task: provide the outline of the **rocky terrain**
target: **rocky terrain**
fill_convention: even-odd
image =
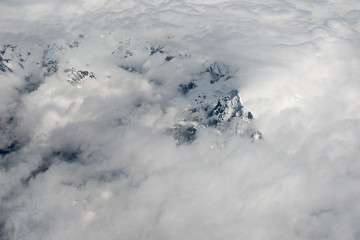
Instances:
[[[186,101],[188,106],[180,111],[174,119],[173,127],[164,129],[164,134],[172,134],[177,144],[189,144],[197,139],[197,134],[204,128],[214,128],[218,130],[218,134],[228,132],[255,140],[262,138],[262,134],[251,125],[255,117],[242,105],[237,89],[233,88],[232,80],[236,79],[236,69],[226,64],[208,60],[203,62],[196,71],[186,69],[186,65],[194,61],[192,55],[186,49],[181,51],[165,46],[166,42],[160,43],[144,42],[142,47],[133,48],[132,41],[128,39],[117,43],[118,47],[113,50],[109,50],[109,55],[114,60],[113,64],[137,77],[146,79],[161,94],[169,94],[162,91],[169,87],[173,88],[172,94],[178,95]],[[68,83],[72,86],[79,88],[86,86],[88,81],[100,81],[87,63],[88,68],[82,69],[77,69],[69,64],[68,59],[73,57],[71,52],[81,45],[80,40],[85,42],[84,36],[80,34],[79,41],[75,40],[62,45],[53,43],[45,46],[27,46],[4,45],[0,54],[0,66],[1,74],[13,74],[23,79],[18,90],[20,95],[23,93],[28,94],[37,90],[42,83],[53,77]],[[17,140],[2,139],[1,154],[5,155],[18,147]],[[165,68],[180,73],[181,78],[173,79],[167,75],[167,70],[162,74],[161,70]],[[9,128],[9,124],[3,123],[2,131]],[[1,121],[9,122],[9,118]],[[156,78],[148,77],[155,74]]]

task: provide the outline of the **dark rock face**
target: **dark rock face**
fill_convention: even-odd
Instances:
[[[233,90],[227,95],[220,98],[217,103],[215,107],[209,112],[208,117],[209,118],[214,117],[222,121],[229,120],[230,120],[236,116],[242,116],[243,114],[242,110],[243,106],[241,104],[239,95],[237,90]]]
[[[76,163],[80,163],[81,161],[81,156],[82,152],[79,148],[75,149],[70,147],[66,148],[64,148],[59,150],[55,150],[50,154],[49,155],[44,157],[39,165],[36,169],[32,170],[28,176],[22,180],[23,185],[27,186],[30,182],[30,181],[35,179],[38,175],[43,174],[48,171],[51,166],[57,161],[61,161],[69,164]]]
[[[143,70],[136,68],[138,67],[130,66],[121,65],[120,68],[131,73],[140,73],[141,75],[142,71]]]
[[[63,161],[67,163],[71,163],[78,162],[79,156],[80,156],[82,152],[80,149],[76,149],[68,148],[69,149],[64,148],[64,149],[53,151],[52,156],[52,157],[56,157]]]
[[[35,76],[30,75],[29,76],[25,76],[25,78],[24,79],[26,84],[24,88],[24,92],[26,93],[30,93],[37,90],[42,83],[43,83],[43,79],[34,77]]]
[[[245,110],[240,100],[240,97],[237,90],[233,90],[227,94],[219,98],[215,105],[205,100],[207,100],[206,96],[195,99],[195,106],[188,109],[185,117],[181,124],[176,124],[172,131],[174,137],[178,144],[193,142],[196,138],[196,134],[199,128],[209,127],[218,129],[221,132],[229,131],[254,140],[262,138],[262,134],[258,131],[250,126],[250,124],[254,119],[252,113]]]
[[[31,52],[30,51],[26,51],[20,47],[13,45],[4,45],[2,49],[1,51],[0,49],[0,72],[8,72],[18,74],[25,72],[25,66],[31,54]],[[21,69],[18,68],[20,67]]]
[[[172,60],[172,59],[176,57],[172,56],[167,56],[165,59],[166,62],[168,62]]]
[[[217,103],[215,107],[208,112],[208,125],[210,121],[214,125],[212,126],[217,126],[221,129],[231,129],[235,133],[252,138],[254,140],[262,138],[262,134],[257,130],[248,126],[254,120],[253,113],[246,111],[241,103],[240,98],[237,90],[233,90],[227,95],[220,98]]]
[[[11,70],[9,67],[5,64],[9,62],[9,59],[4,59],[0,54],[0,71],[5,72],[12,72],[12,68]]]
[[[16,47],[17,46],[9,45],[4,45],[1,51],[0,52],[0,71],[3,72],[13,72],[13,70],[7,65],[10,63],[11,59],[5,57],[5,54],[8,52],[13,53],[15,51]]]
[[[58,71],[58,61],[56,60],[51,60],[47,61],[43,61],[42,63],[42,67],[46,69],[45,70],[44,76],[50,76],[54,74]]]
[[[176,126],[169,131],[173,134],[173,135],[178,145],[186,143],[189,144],[193,142],[196,138],[197,130],[194,125],[188,124],[177,124]]]
[[[216,62],[212,64],[207,68],[203,71],[203,74],[208,74],[210,77],[210,83],[212,84],[219,81],[221,79],[227,80],[231,78],[232,76],[229,67],[225,65],[224,65]]]
[[[44,70],[45,70],[44,75],[46,77],[48,77],[54,75],[58,70],[59,59],[56,55],[57,50],[58,52],[58,47],[49,45],[47,49],[45,50],[44,51],[42,58],[41,65]]]
[[[221,132],[230,131],[237,134],[255,139],[261,137],[261,133],[251,127],[251,122],[255,120],[253,114],[245,109],[241,103],[238,91],[232,89],[230,79],[234,79],[235,73],[231,66],[216,61],[208,63],[204,63],[203,67],[194,73],[187,73],[186,68],[184,72],[189,79],[178,85],[176,90],[188,101],[189,107],[183,111],[180,121],[174,123],[173,127],[170,131],[178,144],[191,143],[196,140],[197,133],[203,128],[209,127],[217,129]],[[71,51],[71,49],[79,47],[83,37],[77,39],[59,47],[53,43],[44,49],[40,48],[33,52],[21,50],[15,46],[7,45],[0,51],[0,72],[14,72],[23,71],[24,89],[20,89],[20,93],[29,93],[36,91],[45,78],[58,74],[60,68],[64,62],[60,51]],[[181,63],[189,60],[192,56],[182,50],[172,50],[162,43],[152,43],[146,42],[147,46],[141,49],[142,53],[134,49],[130,40],[120,41],[117,47],[112,53],[119,67],[130,73],[141,75],[148,79],[151,84],[161,92],[163,87],[167,88],[167,75],[162,80],[162,72],[156,73],[157,69],[168,66],[176,71],[186,65]],[[90,79],[97,79],[92,71],[67,68],[62,71],[67,75],[66,79],[71,86],[82,87],[84,83]],[[53,157],[57,156],[67,162],[71,162],[76,156],[70,154],[66,156],[62,153],[53,153]],[[45,170],[46,164],[33,172],[33,177]],[[7,155],[12,147],[0,149],[0,155]],[[30,66],[36,70],[30,72],[26,69]],[[151,69],[153,63],[159,65]],[[136,59],[140,56],[146,59]]]
[[[5,113],[0,116],[0,169],[8,169],[17,163],[17,154],[25,144],[27,140],[23,136],[19,137],[18,133],[16,132],[16,128],[18,125],[17,117],[14,111],[16,110],[11,110],[7,113]]]
[[[159,45],[157,46],[150,46],[150,56],[156,54],[163,54],[166,52],[162,49],[164,49],[164,46]]]
[[[51,159],[47,159],[47,158],[42,161],[42,162],[36,169],[30,172],[29,176],[24,179],[22,179],[22,184],[25,186],[29,185],[30,181],[34,179],[39,175],[45,173],[49,169],[52,164],[52,163]]]
[[[256,130],[252,132],[251,133],[250,137],[255,140],[264,138],[262,137],[262,133],[257,130]]]
[[[68,77],[67,81],[72,85],[76,87],[81,87],[83,84],[84,80],[90,79],[94,79],[95,77],[95,76],[92,72],[81,70],[77,70],[74,68],[70,69],[65,69],[64,72],[68,73]]]
[[[245,109],[240,100],[238,90],[229,88],[232,83],[224,83],[233,77],[234,72],[231,67],[221,63],[215,62],[207,66],[197,74],[192,75],[192,80],[187,84],[180,84],[178,89],[189,101],[189,108],[184,111],[184,115],[180,125],[178,122],[173,129],[173,135],[178,144],[186,143],[190,143],[196,140],[196,134],[200,129],[208,127],[218,129],[220,134],[224,132],[229,132],[255,140],[262,138],[262,134],[251,126],[254,119],[253,114]]]
[[[71,43],[66,44],[70,47],[69,48],[73,49],[71,48],[75,48],[79,47],[80,44],[79,41],[74,41]]]
[[[9,240],[11,239],[7,231],[6,230],[6,222],[2,219],[0,217],[0,239],[3,240]],[[1,211],[0,213],[1,215]]]
[[[4,148],[0,149],[0,156],[4,156],[16,151],[20,149],[20,143],[19,145],[18,141],[13,141],[10,145]]]
[[[198,86],[195,83],[191,82],[187,84],[181,84],[179,85],[179,89],[178,89],[182,94],[186,95],[190,90],[195,88],[196,87]]]

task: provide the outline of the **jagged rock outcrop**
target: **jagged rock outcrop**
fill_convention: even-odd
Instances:
[[[206,66],[188,83],[179,84],[178,90],[189,100],[189,108],[184,111],[184,118],[178,123],[176,123],[172,131],[178,144],[193,142],[196,138],[196,134],[203,128],[211,127],[219,130],[220,133],[226,131],[256,140],[262,138],[262,134],[251,125],[254,119],[253,114],[245,109],[241,103],[238,91],[230,88],[225,82],[234,76],[234,72],[230,66],[216,62]],[[190,139],[188,129],[192,129]]]
[[[54,75],[58,70],[59,58],[56,53],[59,49],[60,48],[54,45],[49,45],[44,51],[42,56],[41,63],[42,68],[46,71],[44,71],[44,76],[48,77]]]
[[[196,138],[197,131],[196,125],[195,123],[183,121],[183,122],[178,123],[171,129],[169,131],[174,137],[178,145],[186,143],[192,143]]]
[[[12,68],[11,70],[7,65],[8,62],[9,64],[9,59],[4,59],[0,54],[0,71],[5,72],[12,72]]]
[[[81,70],[77,70],[74,68],[70,68],[72,69],[65,69],[64,72],[66,72],[68,75],[67,81],[72,85],[76,87],[81,87],[86,80],[90,79],[94,79],[95,77],[93,73],[85,70],[86,71]]]
[[[232,74],[229,66],[215,62],[214,63],[207,67],[202,73],[204,75],[208,75],[210,80],[210,83],[213,84],[216,82],[217,82],[220,80],[227,80],[231,78],[232,76]]]
[[[151,71],[149,82],[161,92],[163,87],[168,95],[169,81],[165,78],[172,78],[168,74],[181,68],[181,78],[173,79],[181,82],[176,85],[171,85],[174,93],[178,93],[188,101],[189,105],[183,112],[182,116],[177,116],[178,120],[174,120],[174,125],[169,131],[174,137],[178,144],[190,143],[194,142],[201,128],[214,128],[222,132],[230,132],[254,139],[258,139],[263,136],[254,128],[252,123],[254,119],[253,114],[245,109],[241,103],[239,93],[234,88],[231,82],[236,77],[236,71],[231,66],[217,61],[204,63],[203,68],[194,73],[182,68],[182,61],[188,62],[183,66],[188,66],[192,56],[185,50],[175,50],[163,43],[146,42],[144,47],[136,49],[130,40],[120,41],[116,49],[108,53],[111,55],[115,65],[130,73],[135,74],[146,79]],[[86,81],[96,78],[93,72],[86,70],[79,70],[73,67],[62,68],[68,64],[67,57],[71,56],[71,51],[79,47],[83,36],[78,39],[61,44],[50,44],[44,47],[35,47],[35,49],[26,49],[6,44],[0,52],[0,72],[15,73],[23,77],[25,83],[22,92],[29,93],[35,91],[46,79],[52,76],[63,77],[71,86],[82,87]]]
[[[10,45],[4,45],[1,51],[0,52],[0,71],[3,72],[13,72],[13,71],[10,67],[11,62],[10,64],[11,59],[10,56],[13,55],[14,52],[16,48],[16,46]]]
[[[254,119],[253,114],[245,109],[241,103],[239,94],[237,90],[232,90],[231,92],[219,98],[216,104],[210,104],[206,102],[205,97],[203,102],[194,107],[190,108],[185,111],[185,118],[181,122],[176,124],[172,131],[178,144],[187,143],[192,143],[196,138],[197,133],[200,128],[209,127],[218,129],[221,132],[229,131],[236,134],[256,140],[262,138],[262,134],[251,126],[251,123]]]

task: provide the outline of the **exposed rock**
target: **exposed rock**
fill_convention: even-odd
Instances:
[[[0,52],[0,71],[3,72],[13,72],[13,71],[9,66],[9,62],[10,64],[11,59],[7,58],[10,56],[4,56],[6,55],[10,55],[5,53],[9,52],[7,51],[11,52],[11,56],[12,55],[16,48],[16,46],[10,45],[4,45],[2,50]]]
[[[48,77],[54,75],[58,70],[59,58],[56,54],[56,53],[58,50],[59,49],[55,46],[49,45],[47,49],[45,50],[44,51],[41,62],[41,66],[45,69],[44,76]]]
[[[196,138],[197,130],[194,124],[189,123],[185,122],[183,122],[175,125],[174,128],[170,129],[170,131],[173,135],[178,145],[186,143],[189,144],[193,142]]]
[[[178,89],[182,94],[186,95],[190,90],[195,88],[196,87],[198,86],[195,83],[191,82],[187,84],[181,84],[179,85],[179,89]]]
[[[26,178],[22,179],[22,183],[25,187],[26,186],[30,183],[30,181],[35,179],[38,175],[43,174],[48,171],[51,166],[56,162],[54,161],[60,161],[68,163],[68,164],[80,162],[80,158],[79,158],[82,152],[79,148],[74,149],[74,148],[69,147],[67,148],[63,148],[59,150],[55,150],[50,154],[49,155],[44,157],[39,165],[36,169],[32,170]]]
[[[0,54],[0,71],[5,72],[12,72],[12,69],[7,66],[6,63],[10,62],[9,61],[9,59],[4,59]]]
[[[172,56],[167,56],[165,59],[166,62],[168,62],[172,60],[172,59],[176,57]]]
[[[207,100],[206,96],[199,96],[194,100],[193,107],[191,107],[185,111],[186,115],[183,123],[174,125],[173,134],[178,144],[193,142],[196,138],[196,129],[200,127],[209,127],[218,129],[221,132],[229,131],[236,134],[256,140],[262,138],[262,134],[258,130],[254,129],[250,123],[254,120],[254,118],[251,112],[245,110],[240,100],[240,97],[237,90],[233,90],[227,94],[219,98],[216,104],[212,104]],[[188,122],[194,123],[192,125],[186,124]]]
[[[164,54],[166,52],[162,49],[164,49],[164,46],[160,45],[156,46],[150,46],[150,56],[158,53],[160,54]]]
[[[35,179],[38,175],[45,173],[49,169],[52,164],[52,160],[47,158],[45,158],[37,168],[30,172],[29,176],[23,179],[22,180],[22,184],[25,186],[29,185],[30,181]]]
[[[42,63],[42,67],[46,69],[45,70],[44,76],[48,76],[47,77],[51,76],[57,72],[58,70],[58,61],[56,60],[50,60],[46,61],[43,61]]]
[[[176,85],[177,89],[190,104],[180,117],[183,121],[174,123],[174,127],[170,131],[178,144],[191,143],[196,140],[197,133],[203,128],[209,127],[218,129],[220,133],[227,131],[254,139],[258,139],[262,136],[260,132],[253,128],[254,117],[252,113],[244,109],[237,90],[233,90],[231,80],[236,72],[228,65],[216,61],[209,64],[204,64],[202,69],[197,72],[183,76],[188,78],[187,82]],[[130,39],[119,42],[118,48],[111,53],[116,55],[117,66],[129,72],[144,76],[161,93],[163,87],[167,87],[167,78],[172,76],[162,76],[162,72],[156,71],[168,66],[176,71],[189,63],[182,65],[181,61],[189,61],[191,55],[184,50],[180,51],[167,48],[163,43],[152,43],[146,42],[147,46],[141,49],[134,49],[133,44]],[[59,63],[64,61],[62,51],[68,51],[79,46],[80,36],[79,39],[60,47],[54,44],[50,45],[44,50],[40,49],[30,58],[30,51],[19,50],[16,46],[6,45],[0,52],[0,72],[8,72],[17,71],[22,69],[25,82],[23,91],[29,93],[35,91],[44,80],[44,78],[51,76],[58,72],[60,67]],[[68,68],[63,71],[67,76],[67,80],[72,86],[82,87],[87,80],[96,78],[92,72],[85,70],[78,70],[74,68]],[[43,76],[37,76],[36,71],[27,72],[26,68],[30,66],[38,68],[39,72],[43,72]],[[172,61],[175,57],[179,61]],[[185,68],[184,70],[184,74],[188,74]],[[129,59],[137,54],[136,58]],[[137,59],[143,57],[145,59]]]
[[[13,141],[10,145],[4,148],[0,149],[0,156],[4,156],[16,151],[20,149],[20,146],[18,142],[17,141]]]
[[[72,43],[68,43],[66,44],[70,47],[69,48],[73,49],[71,48],[75,48],[79,47],[80,43],[78,41],[74,41]]]
[[[72,68],[70,69],[66,69],[63,71],[68,73],[68,77],[67,81],[72,85],[76,87],[80,87],[83,85],[84,81],[90,79],[94,79],[95,77],[93,73],[88,71],[78,70],[74,69],[76,68]]]
[[[219,81],[220,80],[227,80],[231,78],[232,76],[229,66],[215,62],[215,63],[212,64],[203,71],[203,74],[208,75],[209,75],[210,81],[211,85],[212,84]]]
[[[138,67],[130,66],[121,65],[120,67],[119,65],[120,68],[131,73],[140,73],[141,75],[142,71],[143,70],[136,68]]]

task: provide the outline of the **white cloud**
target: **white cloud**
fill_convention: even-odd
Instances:
[[[10,47],[2,55],[5,72],[0,73],[0,239],[286,239],[359,239],[359,195],[358,191],[360,166],[358,162],[360,125],[359,48],[359,3],[355,1],[307,1],[303,0],[275,1],[80,1],[35,1],[1,1],[0,6],[0,43],[18,45],[13,52]],[[185,109],[196,105],[197,94],[209,97],[206,101],[215,105],[219,98],[234,89],[238,90],[245,109],[251,111],[256,118],[249,126],[263,133],[263,140],[256,141],[216,128],[208,127],[199,120],[195,140],[190,144],[177,145],[169,128],[187,118]],[[215,62],[231,66],[231,78],[210,84],[204,73],[206,68]],[[94,78],[85,78],[75,87],[68,83],[69,70],[93,73]],[[179,92],[179,84],[187,84],[192,81],[197,87],[188,94]]]

